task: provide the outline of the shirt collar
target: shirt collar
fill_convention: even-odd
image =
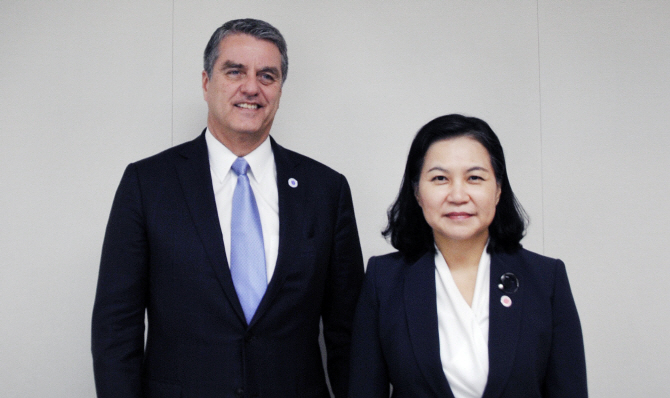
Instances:
[[[483,278],[490,273],[491,256],[487,249],[490,242],[490,239],[489,239],[483,249],[478,266],[477,279],[475,293],[477,293],[477,287],[483,284],[478,282]],[[435,251],[434,260],[437,267],[438,264],[448,267],[447,263],[439,249],[435,243],[434,248]],[[485,283],[483,288],[487,288],[489,283]]]
[[[484,248],[479,261],[472,304],[471,306],[472,310],[479,314],[483,313],[488,314],[490,290],[490,279],[491,257],[487,250],[490,240],[489,238]],[[435,251],[434,260],[436,268],[449,269],[447,263],[436,244],[435,245]]]
[[[210,166],[217,179],[222,182],[231,170],[231,166],[238,157],[212,135],[208,128],[205,135],[208,151]],[[257,182],[262,183],[266,178],[273,177],[273,172],[274,158],[270,139],[266,138],[258,147],[244,157],[250,168],[250,174]]]

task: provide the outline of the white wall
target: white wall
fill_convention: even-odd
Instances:
[[[584,328],[590,389],[594,397],[670,397],[670,387],[666,382],[670,361],[670,345],[666,342],[670,331],[670,270],[666,254],[670,238],[670,134],[670,39],[670,3],[663,1],[628,1],[593,0],[566,7],[561,1],[541,2],[539,6],[541,83],[544,240],[544,254],[562,257],[566,262]]]
[[[590,392],[593,397],[658,397],[670,394],[664,375],[670,367],[668,292],[670,272],[662,255],[670,236],[668,134],[670,99],[670,4],[665,1],[610,1],[568,2],[560,0],[414,1],[160,1],[18,1],[0,0],[0,392],[7,397],[94,397],[90,344],[90,319],[103,234],[113,195],[126,164],[195,137],[205,125],[206,108],[201,91],[202,52],[211,32],[230,18],[253,17],[268,20],[282,31],[289,45],[290,71],[272,135],[283,145],[322,161],[348,176],[352,188],[365,258],[391,250],[378,233],[385,223],[385,211],[397,193],[408,147],[415,132],[434,116],[455,112],[481,117],[499,134],[506,151],[512,184],[533,222],[524,243],[527,248],[565,260],[584,327]]]

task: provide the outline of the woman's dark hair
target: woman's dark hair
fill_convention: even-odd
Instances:
[[[498,138],[486,122],[477,118],[455,114],[451,114],[434,119],[421,128],[413,140],[409,153],[399,193],[396,200],[388,211],[388,224],[382,233],[396,249],[409,259],[416,259],[428,251],[434,251],[434,238],[432,230],[425,220],[422,210],[415,197],[415,190],[418,186],[425,155],[432,144],[438,141],[460,137],[469,137],[481,143],[488,152],[497,182],[501,189],[501,194],[492,223],[489,227],[489,252],[512,252],[518,250],[521,246],[520,242],[524,235],[528,221],[527,215],[513,193],[507,174],[503,150]]]

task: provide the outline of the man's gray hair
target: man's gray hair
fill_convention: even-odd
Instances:
[[[204,69],[211,78],[212,71],[219,55],[219,43],[227,36],[233,34],[248,34],[258,39],[270,41],[278,48],[281,56],[281,65],[282,85],[287,78],[288,68],[288,59],[286,42],[280,32],[274,27],[268,23],[260,20],[252,19],[238,19],[226,22],[213,33],[206,47],[204,54]]]

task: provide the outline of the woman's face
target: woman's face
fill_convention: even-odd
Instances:
[[[418,186],[415,193],[419,205],[428,224],[432,229],[436,244],[440,247],[444,244],[472,241],[485,243],[488,238],[488,228],[494,218],[496,206],[499,200],[501,191],[497,183],[488,152],[482,144],[469,137],[458,137],[435,142],[429,148],[425,156]]]

